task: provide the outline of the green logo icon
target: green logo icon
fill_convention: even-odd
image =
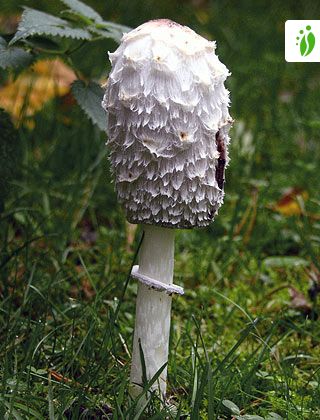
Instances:
[[[306,31],[305,31],[301,29],[299,32],[300,36],[297,36],[296,39],[297,40],[296,45],[300,45],[300,53],[302,57],[306,57],[307,56],[313,51],[315,44],[315,37],[312,31],[311,32],[311,27],[312,26],[308,25],[306,27]]]

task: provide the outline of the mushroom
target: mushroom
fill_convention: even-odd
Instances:
[[[174,250],[174,229],[179,229],[209,226],[224,200],[224,172],[228,159],[229,130],[232,122],[228,111],[229,93],[224,84],[229,73],[225,65],[220,62],[215,52],[216,45],[214,41],[208,41],[187,27],[166,19],[148,21],[124,36],[117,50],[109,55],[112,66],[102,104],[108,115],[108,142],[111,166],[118,198],[124,209],[129,222],[143,225],[144,237],[139,256],[139,265],[133,268],[131,276],[139,280],[137,298],[131,374],[131,393],[135,396],[142,392],[142,365],[140,346],[145,360],[147,379],[151,378],[162,368],[162,372],[153,387],[164,397],[166,392],[166,365],[168,358],[171,302],[173,294],[183,295],[183,289],[173,284]]]

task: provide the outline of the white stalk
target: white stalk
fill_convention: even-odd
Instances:
[[[142,369],[139,342],[140,341],[144,356],[147,378],[149,381],[168,360],[171,307],[172,298],[164,292],[154,290],[139,282],[136,305],[136,315],[134,335],[131,374],[131,394],[134,398],[142,392]],[[144,227],[144,236],[139,255],[139,273],[152,278],[166,284],[172,284],[173,280],[174,260],[174,230],[150,225]],[[157,382],[153,384],[152,389],[158,389],[161,395],[164,399],[166,388],[167,367],[162,372]]]

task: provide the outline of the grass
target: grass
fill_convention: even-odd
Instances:
[[[183,9],[182,18],[196,29],[210,34],[219,41],[219,55],[233,72],[229,82],[233,102],[231,112],[236,121],[232,134],[231,163],[228,169],[225,204],[209,229],[177,232],[175,282],[185,287],[185,297],[174,298],[168,373],[168,399],[174,410],[164,406],[155,394],[139,418],[242,419],[265,419],[312,420],[320,418],[320,342],[318,294],[320,281],[320,205],[318,173],[320,152],[319,139],[319,69],[313,64],[285,64],[282,44],[284,20],[308,18],[299,6],[279,5],[276,1],[264,6],[248,1],[228,8],[221,1],[191,13],[189,4]],[[118,206],[108,170],[104,137],[73,103],[67,107],[58,98],[48,103],[34,118],[34,128],[22,124],[19,129],[22,153],[19,173],[12,181],[12,189],[0,218],[1,255],[0,268],[0,418],[29,419],[94,418],[137,419],[137,401],[130,400],[128,390],[136,285],[128,276],[141,236],[141,229],[136,230],[132,244],[122,211]],[[113,5],[115,14],[125,16],[120,2]],[[159,10],[145,10],[144,19],[155,17]],[[310,13],[320,12],[312,2],[305,4]],[[128,18],[127,24],[136,25],[141,18],[137,16]],[[291,196],[283,192],[287,187],[296,189]],[[177,9],[170,15],[179,21]]]

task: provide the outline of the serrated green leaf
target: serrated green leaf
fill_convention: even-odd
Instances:
[[[94,34],[104,38],[107,39],[113,39],[115,42],[120,43],[122,37],[122,33],[120,34],[119,32],[106,30],[107,29],[98,29],[94,26],[90,26],[88,29]]]
[[[120,24],[108,21],[103,21],[103,25],[105,25],[108,29],[112,30],[111,29],[123,32],[128,32],[132,30],[133,29],[125,25]]]
[[[72,85],[71,91],[79,105],[86,114],[92,121],[95,124],[103,131],[106,131],[107,127],[107,121],[106,114],[101,105],[102,100],[104,92],[102,88],[97,84],[93,82],[86,84],[80,80],[76,80]]]
[[[52,53],[62,53],[65,49],[65,47],[62,42],[60,45],[59,42],[55,42],[54,40],[49,38],[45,36],[35,35],[37,36],[32,37],[29,38],[24,41],[25,45],[33,49],[36,49]]]
[[[90,27],[90,31],[94,32],[106,38],[110,38],[115,40],[115,41],[119,43],[121,41],[123,34],[129,32],[132,28],[122,25],[107,21],[103,21],[103,22]]]
[[[12,67],[22,67],[26,66],[30,64],[32,60],[32,55],[26,51],[21,48],[13,47],[8,47],[7,43],[4,38],[0,37],[0,67],[4,69]]]
[[[230,410],[232,414],[236,415],[240,415],[240,410],[238,406],[236,404],[229,400],[223,400],[222,403],[224,406]]]
[[[246,414],[248,415],[239,416],[235,417],[238,419],[236,420],[265,420],[264,418],[258,415],[252,415]]]
[[[121,34],[126,33],[132,30],[132,28],[116,23],[108,21],[103,21],[103,24],[106,29],[110,31],[114,31],[119,33]]]
[[[61,1],[77,14],[79,14],[82,16],[92,20],[96,22],[102,22],[103,20],[102,18],[95,10],[83,3],[78,0],[61,0]]]
[[[20,22],[18,26],[18,29],[14,37],[9,44],[11,44],[34,35],[44,35],[56,37],[63,37],[77,39],[91,39],[90,33],[85,29],[73,27],[69,22],[55,16],[33,9],[25,8]]]

